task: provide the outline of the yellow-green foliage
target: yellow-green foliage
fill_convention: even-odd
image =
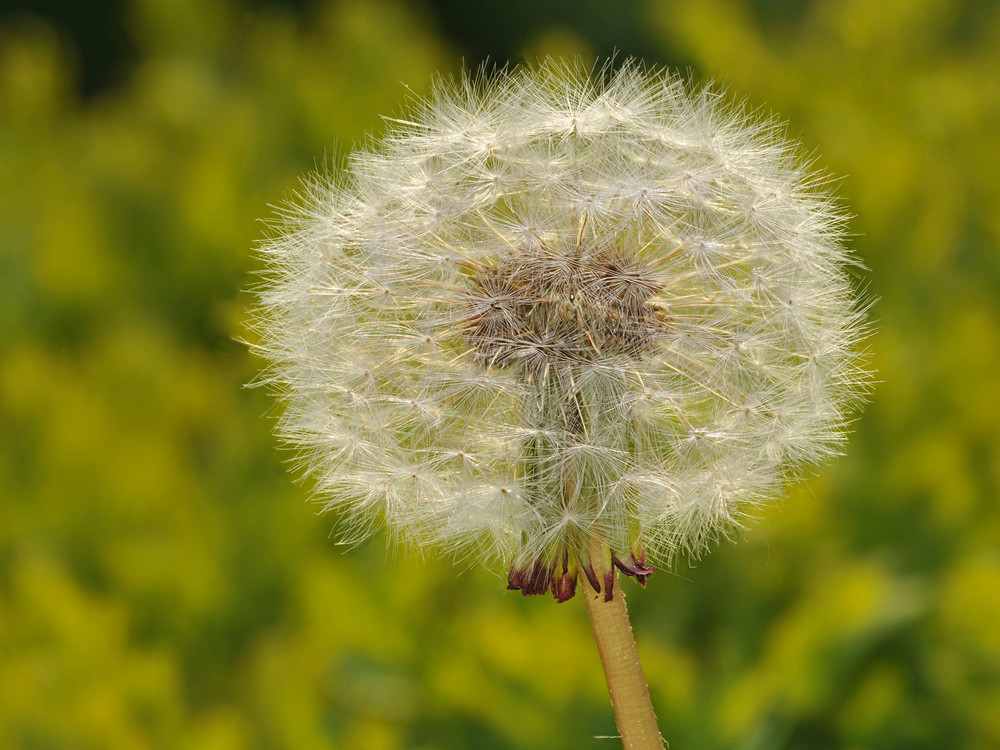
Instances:
[[[481,571],[460,572],[446,563],[388,559],[377,542],[343,554],[327,538],[330,520],[312,516],[305,489],[290,484],[273,444],[266,394],[242,388],[259,366],[238,342],[263,214],[297,187],[297,174],[339,157],[440,70],[459,66],[416,10],[397,1],[316,3],[301,19],[278,6],[195,0],[132,0],[128,15],[139,63],[117,88],[83,103],[75,96],[70,55],[41,21],[0,28],[0,748],[611,748],[614,724],[581,603],[521,598]],[[837,189],[854,213],[855,248],[867,264],[879,330],[871,342],[881,382],[843,458],[798,488],[737,545],[725,544],[695,568],[654,575],[646,592],[627,590],[662,730],[675,748],[986,749],[1000,746],[1000,295],[1000,15],[993,4],[939,0],[811,2],[789,15],[737,0],[650,0],[647,19],[665,52],[790,119],[793,134],[824,155],[820,166],[846,177]],[[579,43],[563,32],[534,35],[566,49]]]

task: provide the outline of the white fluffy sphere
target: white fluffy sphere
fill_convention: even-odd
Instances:
[[[590,576],[609,565],[591,557],[598,548],[644,582],[646,556],[665,562],[678,552],[696,553],[713,537],[739,525],[800,469],[834,452],[842,440],[846,411],[862,396],[868,381],[859,350],[866,324],[844,269],[851,260],[841,241],[843,216],[774,123],[725,104],[713,90],[693,90],[671,75],[628,64],[599,82],[578,68],[551,63],[485,78],[443,82],[410,119],[390,121],[389,133],[370,150],[354,154],[344,175],[314,182],[298,211],[262,249],[269,265],[256,313],[257,349],[272,363],[266,376],[286,405],[279,433],[298,449],[319,497],[340,518],[343,539],[355,541],[384,526],[398,540],[511,566],[511,587],[569,598],[580,570]]]

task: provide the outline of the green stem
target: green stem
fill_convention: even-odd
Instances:
[[[624,596],[618,581],[618,572],[611,566],[609,576],[602,576],[603,570],[597,569],[598,579],[613,583],[613,598],[607,602],[603,593],[595,591],[590,583],[584,580],[582,587],[606,679],[624,750],[664,750],[664,744],[659,731],[624,600]],[[592,554],[592,561],[600,560],[604,555]],[[595,552],[600,545],[595,543]]]

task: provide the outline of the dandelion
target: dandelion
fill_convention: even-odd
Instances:
[[[630,64],[595,78],[576,66],[546,65],[445,83],[407,119],[393,119],[378,145],[353,155],[343,176],[313,181],[302,204],[263,249],[269,268],[256,313],[257,349],[272,363],[266,377],[286,404],[278,432],[293,445],[325,508],[335,513],[343,540],[356,542],[383,528],[397,542],[505,567],[510,589],[568,600],[582,584],[598,640],[623,627],[635,653],[622,603],[619,619],[600,624],[617,603],[616,570],[645,583],[656,565],[701,552],[711,541],[744,525],[791,477],[839,450],[846,418],[869,382],[858,350],[867,328],[845,271],[853,261],[841,242],[843,215],[775,123],[728,104],[712,89],[695,90],[669,74]],[[607,674],[626,747],[660,747],[655,722],[633,730],[622,712],[649,699],[617,691]],[[625,656],[609,656],[601,645],[606,671]],[[640,668],[633,682],[645,692]]]

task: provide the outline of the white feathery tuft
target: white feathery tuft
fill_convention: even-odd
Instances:
[[[713,89],[694,90],[672,75],[628,63],[612,75],[551,62],[532,68],[443,82],[408,120],[390,120],[389,132],[374,148],[354,154],[340,177],[316,180],[262,251],[268,266],[255,314],[256,350],[271,363],[265,378],[286,405],[277,431],[295,447],[324,507],[337,515],[343,540],[355,542],[383,527],[399,542],[511,567],[511,585],[529,594],[551,589],[558,599],[571,597],[578,570],[586,572],[594,539],[644,582],[647,558],[668,563],[677,553],[698,554],[710,541],[739,527],[790,478],[839,450],[849,412],[865,397],[870,381],[862,345],[869,329],[845,269],[855,262],[841,241],[845,217],[775,122],[727,104]]]

